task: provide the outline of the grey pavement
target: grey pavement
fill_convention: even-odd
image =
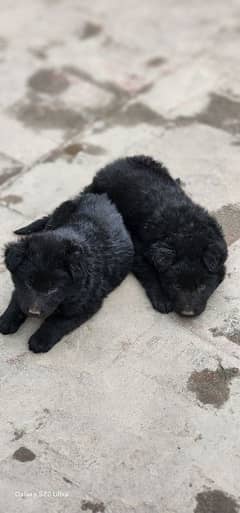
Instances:
[[[182,319],[173,314],[164,316],[153,310],[140,285],[131,275],[108,297],[99,313],[46,354],[36,355],[28,351],[27,340],[38,325],[38,320],[28,320],[16,335],[0,338],[0,513],[81,513],[237,513],[240,509],[240,172],[240,4],[238,0],[196,0],[132,0],[91,2],[84,0],[0,0],[0,247],[1,311],[6,307],[13,286],[3,264],[3,249],[6,242],[13,239],[13,229],[49,211],[65,199],[79,192],[101,166],[119,156],[146,153],[163,161],[175,176],[181,178],[188,193],[213,213],[222,223],[229,247],[226,279],[211,298],[204,314],[197,319]]]

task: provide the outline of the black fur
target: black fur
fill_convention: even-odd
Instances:
[[[221,228],[213,217],[205,210],[193,202],[185,193],[181,187],[181,182],[172,178],[164,166],[149,157],[141,156],[136,156],[118,160],[98,172],[90,186],[85,189],[95,193],[106,192],[111,200],[115,203],[123,218],[133,240],[136,254],[134,264],[134,273],[142,284],[152,303],[153,307],[164,314],[173,310],[182,315],[198,315],[204,310],[208,299],[224,277],[225,271],[224,263],[227,257],[227,248]]]
[[[131,269],[133,258],[133,245],[121,217],[116,208],[105,195],[82,194],[75,199],[65,202],[50,215],[34,222],[16,232],[26,236],[16,243],[11,243],[6,247],[5,258],[6,265],[11,273],[15,287],[10,304],[0,319],[0,332],[4,334],[16,332],[29,314],[47,317],[39,329],[30,337],[29,346],[33,352],[46,352],[64,336],[82,324],[98,311],[105,297],[121,282]]]

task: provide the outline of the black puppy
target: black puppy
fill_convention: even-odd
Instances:
[[[121,216],[106,195],[83,194],[75,199],[65,202],[50,215],[16,231],[20,235],[30,235],[15,243],[10,243],[6,249],[5,256],[6,265],[11,273],[15,287],[10,304],[0,319],[0,333],[7,334],[16,332],[29,314],[46,317],[40,328],[30,337],[29,346],[33,352],[46,352],[64,336],[82,324],[98,311],[104,298],[121,282],[131,269],[133,258],[133,246]]]
[[[163,165],[148,157],[142,156],[137,156],[118,160],[107,166],[96,175],[92,184],[85,189],[95,193],[106,192],[111,200],[115,203],[125,222],[134,242],[136,255],[134,265],[134,273],[142,284],[155,309],[163,313],[169,312],[173,310],[182,315],[191,316],[200,314],[205,308],[208,299],[224,277],[225,272],[224,263],[227,257],[227,247],[220,227],[215,219],[209,215],[207,211],[193,202],[182,189],[179,180],[174,180]]]

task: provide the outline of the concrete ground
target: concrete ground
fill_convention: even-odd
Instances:
[[[212,297],[205,313],[197,319],[181,319],[173,314],[164,316],[154,311],[137,281],[131,276],[108,298],[100,312],[89,322],[66,338],[47,354],[35,355],[28,351],[27,340],[39,323],[30,319],[16,335],[0,338],[1,355],[0,432],[0,513],[64,513],[193,513],[237,513],[240,508],[240,279],[240,58],[240,4],[238,0],[167,0],[131,0],[91,2],[85,0],[1,0],[0,22],[0,247],[13,238],[13,229],[47,212],[87,184],[100,166],[119,156],[146,153],[162,160],[176,177],[181,177],[192,197],[211,210],[223,224],[229,247],[226,279]],[[5,309],[13,286],[0,258],[1,285],[0,310]]]

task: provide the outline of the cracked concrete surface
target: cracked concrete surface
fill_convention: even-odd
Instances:
[[[193,320],[161,315],[154,311],[136,280],[131,275],[109,296],[96,316],[46,354],[35,356],[28,351],[27,340],[39,322],[29,319],[17,334],[0,338],[1,355],[0,372],[0,512],[69,513],[237,513],[240,509],[239,473],[240,469],[240,290],[240,199],[239,176],[240,146],[240,90],[239,81],[240,5],[238,0],[203,2],[155,0],[89,3],[85,0],[27,0],[16,3],[11,0],[1,4],[0,31],[0,213],[1,217],[0,244],[1,312],[7,304],[12,286],[2,258],[4,244],[13,238],[13,230],[24,222],[47,212],[88,184],[98,168],[118,156],[147,153],[163,161],[175,176],[181,178],[188,193],[215,214],[223,226],[229,246],[227,278],[212,297],[204,314]]]

